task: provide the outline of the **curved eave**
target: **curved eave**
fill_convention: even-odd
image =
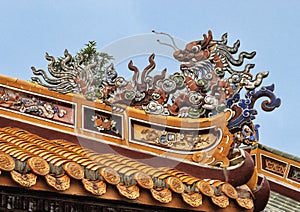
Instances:
[[[235,203],[235,199],[241,198],[242,202],[247,201],[253,202],[250,196],[248,197],[240,196],[230,184],[217,180],[205,180],[202,178],[197,178],[178,170],[171,168],[156,168],[122,156],[113,154],[100,154],[88,149],[64,140],[48,140],[24,130],[10,127],[0,128],[0,155],[1,161],[0,165],[1,173],[0,178],[3,186],[21,186],[36,190],[41,190],[83,196],[93,196],[99,198],[114,200],[130,201],[132,204],[157,205],[161,207],[180,208],[189,210],[212,211],[235,211],[235,208],[239,208],[239,211],[247,211],[240,202]],[[206,193],[208,187],[210,192]],[[242,192],[248,192],[247,189]],[[196,206],[193,202],[197,202]]]

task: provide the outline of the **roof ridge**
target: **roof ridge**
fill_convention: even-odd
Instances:
[[[290,154],[280,150],[267,146],[260,143],[258,143],[258,148],[275,154],[291,160],[293,160],[297,162],[300,162],[300,157],[295,155]]]

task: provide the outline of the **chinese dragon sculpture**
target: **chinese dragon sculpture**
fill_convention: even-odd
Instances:
[[[258,125],[253,123],[257,110],[253,108],[256,100],[262,97],[269,98],[261,103],[263,111],[271,111],[280,106],[281,100],[274,95],[274,85],[259,87],[269,72],[260,72],[254,75],[249,72],[254,68],[254,64],[246,64],[241,71],[236,68],[243,65],[246,59],[253,59],[256,52],[238,52],[240,44],[238,39],[231,47],[227,43],[227,32],[218,40],[214,39],[211,31],[203,35],[203,39],[190,42],[182,49],[178,48],[174,40],[169,34],[153,31],[153,33],[171,38],[169,43],[158,42],[174,49],[173,57],[180,63],[180,71],[167,76],[167,69],[163,69],[160,74],[150,75],[156,66],[154,53],[149,56],[149,64],[141,72],[132,60],[128,63],[128,69],[134,73],[131,80],[120,77],[112,64],[107,66],[99,84],[94,82],[92,69],[98,64],[93,63],[86,65],[82,63],[84,55],[74,58],[66,49],[64,53],[65,57],[59,62],[59,69],[54,67],[58,62],[46,52],[46,58],[49,62],[48,70],[52,77],[51,79],[43,70],[37,70],[32,66],[34,75],[40,75],[46,83],[37,77],[32,77],[32,81],[47,87],[51,90],[63,93],[81,93],[89,100],[97,100],[111,106],[113,110],[123,110],[128,106],[143,110],[149,114],[169,116],[176,116],[180,118],[209,118],[230,109],[232,115],[229,119],[227,127],[232,137],[231,149],[243,144],[252,145],[258,143]],[[244,98],[240,97],[242,93],[246,94]],[[235,152],[230,151],[229,155]],[[237,58],[233,57],[237,54]]]

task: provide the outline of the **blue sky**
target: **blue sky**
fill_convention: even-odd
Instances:
[[[47,62],[44,57],[46,51],[57,57],[62,56],[65,48],[74,54],[82,48],[90,40],[97,40],[98,50],[109,49],[113,44],[125,42],[126,45],[119,48],[114,48],[115,53],[127,51],[130,56],[140,52],[135,49],[151,48],[151,42],[146,42],[140,46],[127,41],[131,37],[148,36],[153,29],[170,33],[180,42],[202,39],[202,34],[211,29],[215,39],[219,39],[223,33],[228,32],[229,45],[233,43],[238,39],[242,40],[240,50],[251,51],[255,50],[257,54],[253,62],[257,65],[252,72],[270,71],[269,77],[264,81],[264,85],[275,83],[275,93],[283,100],[280,108],[270,113],[260,111],[255,123],[260,124],[260,142],[267,145],[295,155],[300,155],[299,128],[300,113],[296,110],[300,108],[299,94],[300,64],[299,54],[300,40],[300,1],[296,0],[282,1],[270,0],[240,1],[236,0],[202,1],[183,1],[135,0],[117,1],[87,0],[83,1],[75,0],[10,0],[1,2],[0,25],[0,74],[27,80],[32,76],[30,66],[47,69]],[[174,64],[169,60],[164,63],[170,65],[173,70]],[[165,64],[158,64],[159,69]],[[140,62],[143,67],[148,64]]]

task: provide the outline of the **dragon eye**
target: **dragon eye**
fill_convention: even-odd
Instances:
[[[184,55],[181,53],[176,57],[180,60],[184,58]]]
[[[191,50],[194,54],[195,53],[199,51],[199,47],[197,46],[193,46]]]

